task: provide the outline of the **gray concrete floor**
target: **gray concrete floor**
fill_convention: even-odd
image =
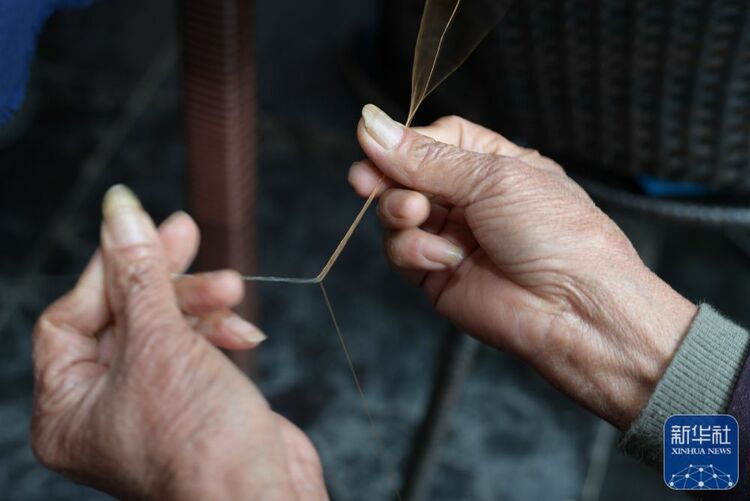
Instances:
[[[115,181],[130,184],[158,220],[185,206],[184,154],[176,56],[173,51],[175,11],[169,2],[110,0],[85,11],[61,15],[49,27],[34,75],[28,107],[16,125],[19,136],[0,135],[0,294],[0,497],[7,499],[100,499],[106,497],[41,468],[28,448],[27,431],[31,403],[30,330],[38,311],[69,286],[97,244],[100,197]],[[270,336],[262,348],[260,386],[275,408],[302,426],[320,450],[332,496],[342,500],[389,499],[392,495],[391,472],[399,476],[426,403],[444,325],[417,292],[388,270],[379,250],[380,230],[370,213],[327,283],[372,412],[375,432],[384,445],[380,455],[318,289],[270,284],[261,288],[261,326]],[[361,204],[345,184],[348,166],[360,156],[353,133],[361,103],[353,98],[341,69],[340,55],[354,29],[371,18],[373,3],[329,0],[323,8],[314,2],[259,1],[260,120],[260,249],[262,273],[285,275],[314,274],[331,251]],[[635,463],[612,449],[618,435],[569,401],[520,362],[503,353],[483,348],[452,416],[429,499],[437,500],[581,500],[680,499],[662,486],[659,474]],[[721,233],[658,225],[664,244],[659,271],[692,300],[708,300],[741,322],[750,325],[750,312],[745,306],[750,288],[749,262]],[[656,223],[629,218],[629,227],[636,236]]]

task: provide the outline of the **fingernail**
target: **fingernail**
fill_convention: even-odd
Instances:
[[[123,185],[114,185],[105,194],[103,202],[103,213],[106,231],[116,246],[129,246],[147,243],[151,241],[154,227],[146,216],[138,199],[130,189]]]
[[[454,266],[459,263],[465,258],[460,248],[443,240],[429,239],[424,242],[421,249],[423,256],[430,261],[450,267]]]
[[[258,344],[267,339],[267,336],[262,333],[259,329],[248,322],[235,315],[233,315],[222,319],[224,327],[237,337],[242,343],[247,343]]]
[[[375,105],[367,104],[362,111],[362,115],[365,127],[369,134],[384,148],[388,150],[392,149],[400,143],[403,137],[404,127],[400,124],[392,119]]]

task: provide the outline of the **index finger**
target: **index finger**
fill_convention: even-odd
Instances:
[[[550,159],[542,155],[536,150],[523,147],[516,144],[496,132],[457,116],[447,116],[439,119],[429,126],[413,128],[413,130],[436,141],[455,146],[470,152],[503,156],[519,159],[531,166],[539,169],[554,172],[562,172],[560,166]]]
[[[411,129],[438,142],[452,145],[471,152],[485,154],[492,154],[517,157],[528,150],[513,143],[501,135],[491,130],[457,116],[441,117],[429,126],[415,127]]]

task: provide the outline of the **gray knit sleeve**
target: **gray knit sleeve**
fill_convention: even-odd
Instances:
[[[637,418],[623,436],[619,448],[628,454],[652,465],[660,465],[662,461],[663,438],[662,433],[664,423],[668,417],[674,414],[706,414],[725,413],[730,401],[736,380],[743,366],[750,344],[750,336],[747,331],[723,317],[708,305],[702,304],[686,336],[650,399]]]

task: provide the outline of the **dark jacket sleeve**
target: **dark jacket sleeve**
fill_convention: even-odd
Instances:
[[[735,417],[739,426],[739,450],[740,462],[739,481],[733,490],[723,492],[708,493],[703,499],[710,501],[716,499],[736,501],[745,501],[750,500],[750,357],[745,362],[737,381],[726,413]]]

